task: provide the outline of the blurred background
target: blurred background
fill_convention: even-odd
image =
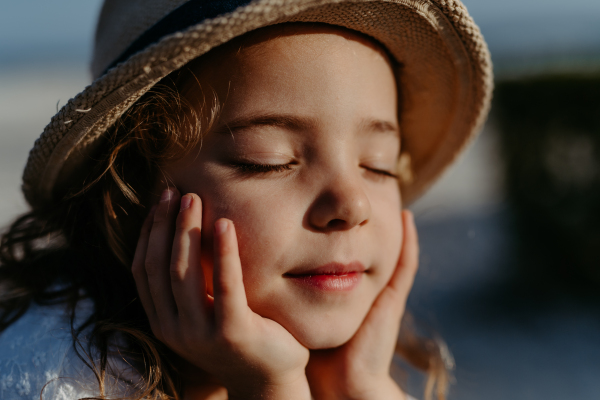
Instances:
[[[489,43],[495,67],[496,87],[492,113],[479,139],[427,194],[411,207],[416,214],[421,243],[421,266],[408,306],[422,330],[440,335],[446,342],[456,361],[450,400],[600,399],[600,158],[600,0],[463,0]],[[57,109],[90,82],[88,65],[95,22],[101,0],[29,0],[6,2],[0,14],[0,226],[5,226],[18,214],[27,210],[19,188],[21,175],[29,149]],[[418,396],[422,391],[419,375],[408,374],[408,391]]]

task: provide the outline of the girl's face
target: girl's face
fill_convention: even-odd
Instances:
[[[214,222],[221,217],[232,219],[236,228],[248,302],[253,311],[282,325],[301,343],[311,349],[336,347],[349,340],[359,327],[376,297],[388,281],[396,265],[402,243],[401,202],[395,171],[400,146],[395,79],[387,57],[378,47],[362,37],[336,28],[285,26],[263,30],[242,47],[224,51],[194,72],[205,95],[217,94],[222,106],[218,124],[204,137],[202,148],[165,167],[166,178],[183,193],[198,193],[203,203],[202,240],[203,264],[208,282],[212,282],[212,238]]]

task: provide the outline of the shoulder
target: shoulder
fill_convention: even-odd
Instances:
[[[43,306],[32,305],[28,312],[0,334],[0,398],[5,400],[40,399],[40,393],[43,399],[52,399],[63,400],[99,396],[99,386],[92,369],[77,355],[73,347],[70,320],[63,306]],[[93,310],[93,303],[83,300],[77,307],[77,322],[83,321]]]

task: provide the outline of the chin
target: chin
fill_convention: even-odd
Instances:
[[[311,350],[319,350],[333,348],[341,346],[350,340],[354,335],[362,323],[362,319],[359,321],[336,321],[330,318],[324,318],[323,321],[311,321],[311,324],[298,324],[301,326],[286,327],[291,334],[305,347]]]

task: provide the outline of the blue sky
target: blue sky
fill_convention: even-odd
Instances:
[[[53,56],[76,60],[89,59],[96,20],[102,1],[98,0],[9,0],[3,2],[2,9],[0,13],[0,63],[23,60],[28,61],[32,59],[45,59]]]
[[[600,53],[600,0],[463,0],[480,26],[495,56],[541,53],[566,53],[582,51],[595,51]],[[13,0],[4,2],[0,16],[0,63],[45,59],[53,56],[64,59],[87,60],[90,53],[96,18],[101,5],[101,0]]]

